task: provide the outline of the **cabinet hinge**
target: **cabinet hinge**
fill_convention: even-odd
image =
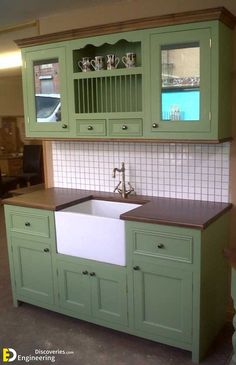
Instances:
[[[209,46],[211,49],[212,45],[212,38],[209,38]]]
[[[27,122],[29,125],[30,121],[30,120],[28,116],[27,117]]]
[[[211,111],[209,111],[209,119],[211,122],[212,116]]]

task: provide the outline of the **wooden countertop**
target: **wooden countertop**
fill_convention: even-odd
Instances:
[[[60,210],[70,206],[93,198],[114,201],[125,201],[125,202],[142,204],[142,206],[121,215],[120,218],[124,220],[136,221],[149,223],[175,225],[176,226],[182,226],[200,229],[204,229],[212,222],[227,211],[231,209],[232,204],[228,203],[219,203],[202,201],[179,199],[165,198],[145,196],[130,196],[125,200],[116,193],[111,193],[85,190],[61,188],[48,188],[2,200],[4,204],[8,204],[49,210]]]

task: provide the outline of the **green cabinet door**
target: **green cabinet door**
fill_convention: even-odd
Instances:
[[[212,91],[211,88],[211,50],[210,45],[211,33],[210,29],[197,29],[178,31],[164,31],[157,34],[151,34],[150,38],[151,42],[150,61],[151,65],[151,79],[150,83],[151,91],[151,120],[149,126],[149,133],[154,137],[163,138],[184,139],[186,135],[192,139],[196,138],[195,133],[198,133],[197,138],[204,137],[205,134],[210,132],[211,127],[211,104],[210,100]]]
[[[26,239],[18,238],[12,238],[11,245],[13,255],[14,271],[17,298],[24,301],[28,300],[38,305],[43,304],[53,304],[54,302],[53,277],[52,268],[52,260],[49,246],[46,244],[42,244],[38,242]]]
[[[58,259],[58,270],[60,306],[71,311],[79,317],[83,318],[83,315],[89,316],[92,320],[105,321],[111,323],[127,324],[127,302],[126,279],[126,269],[115,265],[111,265],[94,261],[74,258],[73,262],[66,259],[62,261]]]
[[[66,47],[61,45],[60,46],[51,44],[50,47],[45,45],[44,46],[28,48],[22,51],[23,63],[23,79],[24,105],[26,121],[26,135],[30,137],[69,137],[71,133],[69,122],[68,111],[66,67]]]
[[[95,270],[90,273],[90,277],[92,298],[92,313],[95,318],[110,322],[112,323],[127,324],[127,300],[126,277],[126,268],[121,267],[114,265],[109,265],[97,264],[92,268]]]
[[[90,315],[91,311],[89,273],[86,266],[84,265],[61,261],[58,261],[59,292],[60,298],[60,306],[73,312],[79,314],[85,314]]]
[[[192,273],[178,268],[174,268],[170,266],[144,262],[141,260],[136,262],[133,269],[134,291],[134,324],[136,329],[153,336],[162,336],[171,339],[191,343],[192,317]]]

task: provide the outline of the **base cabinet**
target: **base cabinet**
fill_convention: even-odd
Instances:
[[[99,320],[127,325],[127,300],[126,277],[126,269],[122,267],[95,262],[90,262],[86,260],[77,259],[77,263],[73,263],[65,261],[58,261],[59,293],[59,302],[61,307],[70,310],[79,315],[87,315]]]
[[[50,250],[46,244],[41,244],[32,240],[17,238],[13,238],[11,243],[14,268],[16,291],[17,296],[23,300],[24,298],[36,303],[53,304],[54,302],[53,275],[52,268],[52,262]]]
[[[134,293],[134,325],[136,329],[156,336],[157,335],[173,339],[191,343],[192,321],[192,275],[187,271],[162,265],[157,265],[141,261],[137,261],[133,269]]]
[[[226,320],[228,271],[226,261],[221,253],[229,241],[229,214],[224,214],[203,230],[190,228],[126,221],[126,267],[94,261],[57,253],[53,212],[7,205],[5,209],[10,266],[14,303],[21,301],[30,303],[84,320],[155,341],[191,351],[193,362],[199,362],[205,355],[209,347]]]

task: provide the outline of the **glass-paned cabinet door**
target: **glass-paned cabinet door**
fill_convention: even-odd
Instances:
[[[25,56],[25,62],[26,68],[24,71],[24,77],[27,90],[26,110],[27,117],[28,131],[46,131],[44,132],[57,131],[65,132],[69,131],[67,105],[67,96],[65,60],[65,52],[64,48],[55,48],[28,52]]]
[[[166,33],[162,34],[156,34],[151,36],[151,92],[152,114],[152,123],[151,127],[153,132],[173,132],[177,133],[177,138],[179,132],[204,132],[209,131],[210,125],[210,44],[210,35],[207,29]]]

